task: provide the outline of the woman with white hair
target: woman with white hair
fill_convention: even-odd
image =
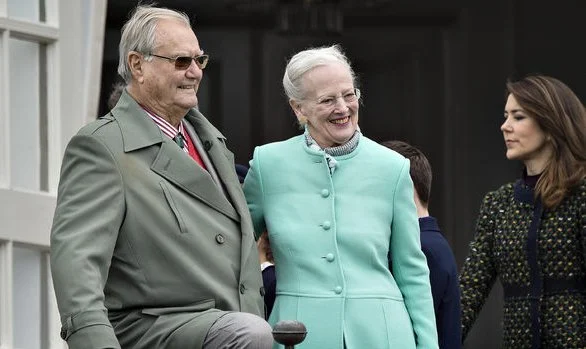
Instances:
[[[290,104],[304,133],[290,139],[257,147],[243,187],[257,234],[268,231],[276,268],[277,281],[276,300],[268,323],[273,324],[284,319],[295,319],[304,323],[309,333],[299,348],[357,349],[368,348],[437,348],[438,344],[427,264],[420,247],[418,221],[414,203],[409,160],[363,136],[358,127],[360,92],[356,87],[356,78],[348,60],[339,45],[303,50],[289,60],[282,80]],[[393,260],[389,271],[389,258]]]

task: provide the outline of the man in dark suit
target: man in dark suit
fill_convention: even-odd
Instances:
[[[402,141],[385,141],[383,145],[397,152],[410,160],[410,173],[414,186],[414,198],[418,213],[421,236],[421,247],[426,257],[430,273],[430,278],[440,349],[461,349],[461,318],[460,295],[457,268],[454,256],[449,244],[442,234],[435,218],[429,215],[428,208],[431,189],[432,171],[428,160],[420,150]]]
[[[149,6],[138,6],[121,32],[119,73],[127,85],[119,100],[109,114],[82,128],[70,141],[65,151],[51,236],[51,267],[55,290],[62,321],[61,335],[71,349],[88,348],[184,349],[245,348],[270,348],[272,344],[271,328],[263,318],[262,280],[249,212],[234,169],[233,154],[226,148],[225,137],[197,111],[197,92],[208,58],[201,49],[186,15],[175,11]]]

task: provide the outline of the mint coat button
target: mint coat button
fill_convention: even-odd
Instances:
[[[342,291],[342,287],[340,286],[336,286],[334,290],[334,291],[336,294],[340,294]]]
[[[330,253],[329,252],[326,256],[326,260],[329,262],[333,262],[335,258],[334,254]]]
[[[331,223],[328,221],[324,221],[322,224],[322,228],[325,230],[329,230],[331,227]]]
[[[325,198],[329,196],[330,193],[328,189],[323,189],[321,192],[321,196]]]

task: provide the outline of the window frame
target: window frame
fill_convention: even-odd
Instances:
[[[50,232],[55,205],[61,162],[66,144],[79,128],[96,116],[98,107],[107,0],[41,0],[44,4],[44,20],[36,22],[8,17],[8,0],[0,0],[0,221],[4,223],[0,233],[0,349],[14,349],[15,336],[14,321],[13,290],[14,246],[33,249],[41,254],[40,278],[41,292],[41,349],[67,348],[66,344],[60,337],[60,322],[49,267],[49,252]],[[46,101],[40,102],[43,109],[38,117],[45,119],[41,126],[46,138],[42,144],[46,146],[43,168],[39,168],[45,184],[43,190],[13,189],[11,183],[10,119],[16,117],[10,115],[10,47],[9,42],[12,37],[42,44],[44,49],[46,81],[40,81]]]

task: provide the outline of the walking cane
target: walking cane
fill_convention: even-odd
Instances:
[[[277,322],[274,327],[272,332],[274,340],[278,343],[285,345],[285,349],[294,349],[294,345],[301,343],[305,339],[307,332],[306,328],[304,324],[298,321],[290,320],[284,320]]]

